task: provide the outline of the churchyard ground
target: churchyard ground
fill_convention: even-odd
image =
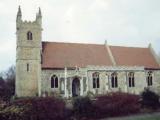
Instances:
[[[100,119],[103,120],[160,120],[160,112],[156,112],[158,113],[149,113],[151,114],[147,113],[149,114],[136,115],[125,117],[118,117],[114,118]]]

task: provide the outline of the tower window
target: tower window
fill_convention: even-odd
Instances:
[[[130,72],[128,75],[129,87],[135,87],[135,83],[134,74],[133,72]]]
[[[117,73],[115,72],[111,74],[111,82],[112,88],[117,88],[118,86],[118,80]]]
[[[99,88],[99,73],[96,72],[92,74],[93,82],[93,88]]]
[[[29,64],[27,62],[27,71],[29,71]]]
[[[27,40],[32,40],[32,32],[28,31],[27,34]]]
[[[152,72],[150,72],[152,71],[148,72],[147,77],[147,82],[148,86],[152,86],[153,84],[153,80],[152,82],[153,77],[152,76]]]
[[[55,75],[54,74],[51,78],[51,88],[58,88],[58,77]]]

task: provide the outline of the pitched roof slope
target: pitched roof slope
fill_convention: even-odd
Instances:
[[[129,66],[143,66],[147,68],[160,68],[158,64],[151,53],[149,48],[142,48],[126,47],[114,46],[110,46],[110,48],[112,52],[112,54],[115,60],[117,65],[122,66],[120,65]]]
[[[42,45],[43,52],[42,55],[42,68],[64,68],[65,66],[69,67],[73,67],[77,66],[80,67],[84,67],[88,65],[98,65],[103,66],[101,65],[110,66],[112,65],[112,63],[110,59],[106,48],[105,45],[89,44],[68,43],[47,42],[43,42]]]

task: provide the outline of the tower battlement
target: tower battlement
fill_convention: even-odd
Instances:
[[[41,27],[42,21],[42,15],[40,7],[39,10],[37,14],[36,15],[36,19],[33,21],[26,20],[22,20],[22,14],[21,7],[19,6],[17,14],[17,20],[16,18],[17,27],[19,27],[21,25],[32,25],[36,26],[36,25]]]

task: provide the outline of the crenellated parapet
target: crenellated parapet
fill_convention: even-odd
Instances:
[[[143,66],[96,66],[88,65],[87,68],[87,70],[99,70],[112,71],[142,71],[146,68]]]
[[[36,21],[28,21],[24,20],[26,21],[21,21],[21,23],[19,25],[19,30],[20,28],[23,29],[27,29],[28,28],[29,29],[30,28],[42,30],[41,25]]]

